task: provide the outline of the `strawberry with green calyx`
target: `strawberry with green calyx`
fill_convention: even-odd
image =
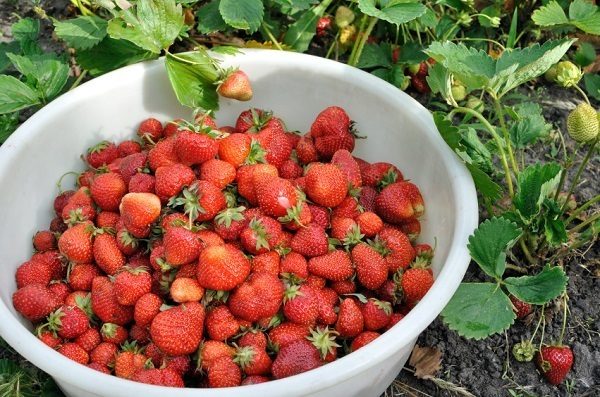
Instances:
[[[237,348],[233,361],[240,366],[242,370],[245,374],[250,376],[255,375],[268,375],[271,369],[272,361],[265,349],[262,349],[255,346],[241,346]]]
[[[148,142],[152,144],[159,141],[163,135],[163,127],[162,123],[158,120],[154,118],[148,118],[140,123],[137,131],[137,135],[144,141]]]
[[[219,212],[215,217],[213,221],[213,225],[215,232],[221,236],[225,240],[236,240],[241,232],[244,228],[247,222],[244,212],[247,208],[243,206],[238,206],[240,207],[227,208]]]
[[[275,217],[285,217],[290,215],[292,208],[296,206],[299,200],[297,192],[295,188],[291,182],[285,179],[277,177],[265,177],[261,175],[254,175],[253,181],[255,186],[255,191],[260,209],[267,215]]]
[[[556,66],[556,74],[554,80],[561,86],[566,88],[571,87],[577,85],[582,78],[583,74],[580,68],[576,65],[569,61],[560,61]]]
[[[341,347],[336,341],[336,338],[340,335],[337,331],[329,329],[328,327],[317,327],[310,330],[310,335],[306,337],[314,346],[319,351],[321,358],[324,362],[330,362],[337,358],[337,353],[336,348]]]
[[[233,360],[234,359],[228,356],[223,356],[214,360],[208,369],[207,379],[209,388],[216,388],[235,387],[241,385],[242,376],[240,368]]]
[[[140,244],[140,240],[136,238],[124,228],[117,230],[115,238],[117,245],[119,249],[124,255],[128,256],[132,256],[137,253],[138,253],[141,247]]]
[[[297,230],[309,224],[312,220],[312,214],[310,210],[309,206],[304,200],[300,199],[296,205],[288,209],[286,215],[278,218],[278,221],[284,224],[285,227],[289,230]]]
[[[251,84],[246,73],[238,69],[234,69],[232,70],[227,70],[223,71],[221,79],[217,83],[218,85],[217,90],[218,94],[226,98],[233,99],[240,101],[248,101],[252,99],[253,93]]]
[[[68,306],[62,306],[48,316],[47,326],[49,330],[58,334],[61,338],[70,339],[75,339],[89,329],[89,320],[85,312],[78,307]]]
[[[417,304],[422,299],[432,286],[434,281],[430,269],[420,268],[410,268],[404,272],[400,283],[403,293],[404,298],[408,305],[413,306]]]
[[[598,135],[600,127],[598,117],[596,112],[592,106],[586,103],[581,103],[567,116],[567,130],[570,136],[576,141],[582,143],[592,142]]]
[[[110,323],[104,323],[100,330],[101,337],[103,342],[113,343],[117,345],[123,344],[127,339],[129,335],[127,329],[124,327],[116,324]]]
[[[240,236],[241,243],[244,249],[250,253],[255,255],[267,252],[275,247],[279,241],[282,233],[282,225],[276,220],[267,216],[258,216],[251,220],[246,227],[241,233]]]
[[[358,244],[360,244],[365,236],[361,231],[359,224],[354,223],[348,231],[345,236],[341,241],[343,245],[346,249],[350,249]]]
[[[361,174],[363,185],[372,187],[380,190],[393,183],[403,181],[403,176],[399,169],[392,164],[385,162],[377,162],[366,166],[361,170]]]
[[[574,358],[571,348],[569,346],[559,345],[551,345],[549,346],[543,346],[537,354],[536,357],[536,362],[542,373],[548,382],[553,385],[557,385],[563,382],[572,367]]]
[[[218,152],[218,143],[216,138],[222,136],[219,132],[209,127],[193,127],[180,132],[175,138],[174,150],[180,163],[188,166],[202,164],[215,157]]]
[[[528,362],[532,361],[537,350],[533,344],[530,340],[523,340],[520,342],[515,344],[512,349],[512,353],[516,360],[520,362]]]
[[[300,339],[280,347],[278,354],[272,365],[272,374],[274,378],[279,379],[299,374],[321,366],[324,363],[318,349],[314,346],[312,342],[306,339]]]
[[[256,133],[260,131],[266,127],[269,122],[273,117],[272,112],[256,108],[251,108],[244,111],[238,116],[235,127],[238,132],[243,133]]]
[[[373,298],[369,298],[366,303],[361,306],[361,310],[364,320],[364,329],[370,331],[377,331],[387,326],[390,320],[392,312],[392,306],[390,302],[383,301]]]
[[[86,161],[92,168],[97,169],[105,165],[109,164],[119,157],[119,152],[117,148],[114,143],[105,140],[87,149]]]
[[[414,217],[418,218],[424,213],[424,206],[423,199],[418,188],[410,182],[403,181],[394,183],[384,188],[380,193],[375,200],[375,210],[380,217],[387,222],[397,224]]]
[[[319,314],[319,296],[315,288],[314,288],[305,284],[300,286],[296,285],[291,285],[287,287],[284,293],[283,303],[283,313],[288,320],[295,323],[305,325],[311,325],[315,323]]]
[[[134,342],[131,343],[126,343],[122,346],[122,350],[116,354],[114,367],[115,375],[118,377],[126,379],[130,379],[136,371],[145,367],[149,358],[142,353],[142,349]]]
[[[58,246],[61,253],[70,261],[76,263],[90,263],[93,259],[93,235],[95,228],[91,222],[85,222],[76,225],[66,230],[59,239]]]
[[[362,332],[364,328],[364,318],[360,309],[360,308],[353,298],[346,298],[340,303],[337,323],[336,321],[335,329],[341,337],[351,338],[356,336]]]
[[[135,305],[138,299],[142,296],[150,292],[152,288],[152,278],[146,267],[136,267],[124,266],[114,278],[114,291],[118,303],[125,306],[131,306]]]
[[[348,217],[336,216],[332,216],[331,223],[331,227],[330,236],[335,239],[341,241],[345,239],[348,235],[352,233],[352,230],[357,228],[357,224],[352,218]]]
[[[391,227],[384,227],[380,232],[373,242],[373,247],[384,256],[390,272],[395,272],[400,269],[406,269],[413,261],[416,255],[415,251],[408,237],[403,233]]]

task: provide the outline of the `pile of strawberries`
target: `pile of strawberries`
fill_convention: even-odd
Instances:
[[[341,107],[329,107],[320,113],[305,136],[287,131],[282,121],[264,110],[252,109],[241,113],[234,127],[217,127],[209,115],[198,115],[193,123],[175,119],[164,126],[153,118],[143,121],[137,132],[140,141],[129,140],[117,144],[105,141],[89,149],[86,158],[89,168],[78,176],[78,190],[62,192],[54,201],[55,216],[48,230],[38,232],[33,239],[35,254],[16,271],[17,290],[13,296],[14,308],[36,325],[36,333],[43,343],[69,358],[98,371],[141,382],[177,387],[225,387],[258,383],[293,375],[319,367],[366,345],[399,321],[423,297],[434,281],[429,267],[434,250],[427,244],[413,245],[419,233],[424,204],[418,189],[394,165],[381,162],[371,164],[350,154],[356,145],[350,118]]]

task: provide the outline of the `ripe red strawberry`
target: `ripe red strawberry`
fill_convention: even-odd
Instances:
[[[348,188],[348,182],[346,178],[339,168],[332,164],[316,164],[311,165],[306,175],[306,192],[309,198],[317,204],[326,207],[334,207],[340,204],[346,196]]]
[[[149,118],[143,121],[142,121],[138,128],[137,135],[144,140],[151,142],[158,142],[163,134],[163,128],[162,123],[158,120],[154,118]]]
[[[359,226],[361,232],[367,237],[373,237],[382,230],[383,226],[383,222],[379,216],[373,212],[368,211],[360,214],[356,219]]]
[[[199,222],[210,221],[222,210],[226,208],[226,198],[219,188],[207,181],[202,180],[194,182],[189,188],[184,189],[184,197],[182,201],[187,215]],[[186,189],[188,194],[186,197]]]
[[[248,132],[255,133],[263,129],[272,118],[272,112],[256,108],[252,108],[241,112],[236,121],[235,130],[241,133],[244,132]]]
[[[128,186],[128,191],[131,193],[140,193],[144,192],[149,193],[155,193],[155,177],[152,175],[144,173],[137,173],[131,177]]]
[[[248,76],[241,70],[236,70],[227,75],[217,89],[217,91],[222,97],[233,99],[240,101],[248,101],[252,99],[253,93],[251,85]]]
[[[34,235],[33,240],[33,245],[36,251],[42,252],[57,249],[57,243],[56,238],[53,232],[49,230],[45,230],[43,231],[39,231]]]
[[[348,238],[348,245],[351,243],[355,244],[359,242],[360,238],[360,231],[356,222],[352,218],[346,217],[341,217],[333,216],[331,222],[331,229],[330,233],[331,237],[339,240],[345,242],[344,240]],[[357,239],[353,239],[354,236]]]
[[[334,324],[337,320],[337,315],[335,307],[336,307],[339,301],[339,298],[337,294],[333,289],[325,287],[320,289],[319,290],[320,297],[319,302],[319,311],[318,322],[319,324],[330,325]]]
[[[372,298],[370,298],[365,304],[361,306],[361,311],[363,315],[364,323],[364,328],[368,331],[376,331],[386,327],[390,320],[392,312],[392,307],[390,302],[382,301]]]
[[[259,216],[249,222],[245,229],[243,229],[240,235],[240,240],[243,248],[252,254],[260,254],[268,251],[274,248],[280,240],[282,229],[281,224],[275,219],[265,216]]]
[[[324,255],[328,252],[329,245],[327,235],[324,229],[315,223],[311,223],[306,226],[307,227],[299,229],[292,239],[291,246],[292,250],[306,257],[314,257]]]
[[[217,359],[223,357],[227,357],[232,359],[235,353],[235,349],[231,346],[219,341],[209,339],[202,342],[199,349],[199,353],[198,366],[203,370],[209,370]]]
[[[278,275],[280,271],[280,254],[276,251],[270,251],[255,256],[252,261],[252,272],[266,272]]]
[[[309,327],[307,326],[290,322],[283,322],[270,330],[268,335],[269,339],[276,350],[277,350],[297,340],[305,340],[309,333]]]
[[[339,281],[347,279],[353,275],[354,271],[350,257],[347,252],[340,250],[335,250],[324,255],[311,258],[308,262],[308,271],[313,274],[331,281]]]
[[[120,207],[121,218],[125,227],[134,237],[143,238],[149,234],[151,224],[157,220],[160,215],[161,209],[161,203],[159,197],[150,193],[128,193],[122,199]]]
[[[293,285],[286,288],[284,295],[283,313],[288,320],[295,323],[305,325],[311,325],[315,323],[319,313],[319,299],[320,297],[316,289],[307,285],[296,286],[298,285]]]
[[[116,345],[122,345],[127,339],[129,334],[126,328],[122,326],[111,323],[104,323],[102,326],[100,331],[103,343],[104,342],[114,343]]]
[[[114,368],[116,376],[125,379],[130,379],[136,371],[143,369],[148,358],[144,354],[140,353],[138,347],[134,345],[132,346],[126,346],[124,351],[119,352],[116,356]]]
[[[100,275],[100,269],[96,266],[92,264],[77,264],[72,266],[69,273],[68,282],[73,290],[90,291],[92,286],[92,282],[95,277]]]
[[[391,223],[400,223],[414,217],[418,217],[422,215],[424,210],[423,200],[417,187],[413,184],[409,182],[396,182],[384,188],[375,200],[375,209],[378,215],[384,220]]]
[[[54,277],[54,270],[51,264],[45,261],[31,260],[20,265],[17,269],[15,276],[17,288],[21,288],[27,285],[34,284],[39,284],[45,286],[47,286]]]
[[[388,267],[385,260],[381,254],[367,244],[362,243],[355,246],[352,250],[352,259],[356,269],[357,277],[360,283],[365,287],[372,290],[376,290],[378,288],[386,281],[388,272]]]
[[[215,307],[207,312],[205,324],[207,332],[210,339],[220,341],[224,341],[236,335],[240,327],[239,323],[230,311],[228,307],[224,305],[220,305]]]
[[[280,273],[283,278],[293,276],[300,279],[304,279],[308,277],[308,265],[306,259],[301,254],[294,252],[289,252],[288,254],[281,258],[280,265]]]
[[[234,166],[225,161],[213,158],[203,163],[200,169],[200,179],[211,183],[220,189],[224,189],[226,186],[234,181],[236,176],[236,170]]]
[[[89,361],[89,355],[82,347],[75,343],[65,343],[57,349],[58,352],[72,360],[77,362],[85,366]]]
[[[127,193],[127,187],[121,176],[116,173],[107,173],[96,176],[94,179],[91,186],[91,194],[94,201],[103,211],[114,211],[118,210],[119,205],[123,196]]]
[[[75,339],[75,343],[81,346],[86,352],[90,353],[94,349],[101,343],[101,339],[100,334],[97,329],[93,328],[88,328],[87,330]]]
[[[339,149],[341,150],[336,151],[331,159],[331,163],[337,166],[343,173],[350,184],[354,187],[362,187],[362,182],[360,169],[358,164],[354,158],[349,151],[344,149]]]
[[[553,385],[557,385],[563,382],[572,367],[574,358],[571,348],[568,346],[554,345],[556,346],[543,346],[536,356],[536,362],[547,381]]]
[[[270,373],[272,363],[271,359],[265,350],[254,346],[244,346],[238,348],[233,361],[238,364],[246,375],[252,376],[255,375],[266,375]]]
[[[272,164],[279,169],[285,161],[289,159],[293,149],[292,143],[284,131],[276,131],[272,136],[267,143],[260,143],[266,151],[264,158],[268,164]],[[260,140],[260,134],[258,139]]]
[[[233,289],[244,281],[249,274],[251,269],[251,263],[240,250],[231,245],[210,246],[201,251],[197,276],[199,284],[203,287],[208,289],[228,291]]]
[[[179,273],[171,285],[170,290],[171,297],[175,302],[180,303],[199,301],[204,295],[204,290],[195,279],[196,269],[194,266],[191,270],[194,278],[186,277],[180,277]]]
[[[387,326],[382,330],[385,331],[386,331],[390,329],[401,320],[404,318],[404,315],[400,313],[396,312],[394,314],[393,312],[390,318],[390,321]]]
[[[254,180],[258,180],[262,176],[278,176],[278,172],[276,167],[270,164],[252,164],[254,165],[243,166],[238,169],[236,178],[238,187],[238,193],[243,197],[248,200],[249,203],[256,206],[258,203],[254,188],[255,187]]]
[[[128,335],[128,339],[141,345],[146,345],[150,340],[150,335],[149,330],[145,327],[141,327],[136,324],[131,325]]]
[[[364,331],[355,337],[352,342],[350,348],[351,352],[353,352],[366,345],[374,340],[378,337],[380,336],[380,334],[376,332],[370,331]]]
[[[513,306],[513,310],[514,310],[518,319],[522,319],[529,315],[532,311],[532,307],[531,304],[522,301],[512,295],[508,295],[511,301]]]
[[[329,228],[330,224],[330,214],[328,209],[324,207],[311,204],[308,204],[310,211],[311,211],[312,221],[320,226],[325,229]]]
[[[377,190],[375,188],[368,186],[362,186],[359,199],[359,205],[366,211],[374,211],[375,205],[375,200],[378,194]]]
[[[150,329],[152,340],[164,353],[174,356],[190,354],[197,349],[202,337],[205,314],[204,308],[200,303],[194,302],[188,302],[159,313],[152,322]]]
[[[46,286],[39,284],[31,284],[19,289],[12,295],[13,305],[17,311],[32,322],[36,322],[44,318],[61,305],[61,303],[54,293],[49,290]]]
[[[319,155],[315,146],[312,138],[308,136],[305,136],[300,138],[295,148],[299,163],[303,165],[309,164],[315,162],[319,160]]]
[[[389,272],[391,273],[395,272],[401,268],[406,269],[415,258],[415,251],[406,235],[398,230],[388,227],[384,227],[379,233],[379,239],[384,244],[385,250],[389,251],[385,257]]]
[[[91,295],[91,303],[93,311],[99,319],[106,323],[114,323],[118,325],[125,325],[133,318],[133,307],[120,305],[117,300],[113,284],[107,277],[97,277],[93,279]]]
[[[429,270],[420,268],[412,268],[405,271],[402,276],[401,285],[405,301],[410,305],[413,305],[423,298],[433,284],[433,277]]]
[[[120,250],[115,237],[109,234],[100,234],[94,239],[93,246],[93,255],[98,267],[109,275],[115,275],[126,263],[126,258]]]
[[[113,366],[118,349],[118,348],[115,344],[106,342],[102,342],[92,350],[90,354],[90,362],[101,364],[105,366]]]
[[[117,148],[114,143],[107,141],[103,141],[89,148],[88,147],[86,159],[91,168],[97,169],[104,165],[108,165],[118,157],[119,157],[119,152]]]
[[[238,366],[231,357],[224,356],[218,358],[213,361],[208,369],[208,373],[207,375],[209,387],[214,388],[234,387],[240,385],[242,376],[240,368]]]
[[[250,153],[252,139],[248,134],[234,133],[223,139],[219,142],[218,154],[220,159],[234,166],[236,169],[243,165]]]
[[[262,350],[266,350],[268,345],[266,335],[262,332],[251,329],[245,333],[238,339],[237,343],[239,347],[251,346]]]
[[[270,380],[269,378],[265,376],[254,375],[252,376],[248,376],[242,381],[241,386],[257,384],[268,382]]]
[[[341,337],[355,337],[363,331],[364,327],[364,319],[361,310],[355,301],[351,298],[346,298],[341,303],[339,307],[338,319],[335,326],[336,331],[340,334]]]
[[[71,190],[66,190],[55,197],[53,204],[53,207],[55,211],[56,215],[60,215],[70,199],[75,193],[75,191]]]
[[[318,350],[309,340],[301,339],[290,343],[281,347],[272,366],[272,373],[275,378],[279,379],[305,372],[318,367],[323,364]]]
[[[131,306],[135,305],[138,299],[142,296],[151,291],[152,285],[152,279],[146,268],[133,268],[125,265],[115,277],[114,282],[114,290],[118,303],[125,306]]]
[[[89,329],[89,320],[85,312],[78,307],[66,306],[62,306],[48,316],[48,326],[51,331],[57,332],[60,337],[67,339],[75,339]]]
[[[69,261],[77,263],[88,263],[92,261],[93,258],[92,247],[93,249],[92,234],[94,228],[90,221],[76,225],[65,231],[61,236],[58,242],[58,246],[60,251]]]
[[[296,161],[292,159],[288,159],[282,163],[282,164],[279,168],[279,173],[282,178],[289,179],[295,179],[301,177],[303,173],[303,169]]]
[[[49,226],[50,231],[54,233],[62,233],[67,229],[67,225],[65,224],[63,219],[60,217],[56,217],[54,218],[53,218]]]
[[[240,234],[248,222],[245,216],[245,207],[238,207],[234,208],[227,208],[219,212],[215,217],[213,221],[213,226],[214,230],[219,236],[225,240],[237,240]]]
[[[120,163],[118,172],[122,177],[126,185],[128,185],[132,177],[143,170],[145,168],[148,157],[147,152],[141,152],[139,153],[135,153],[123,158]]]
[[[185,385],[181,375],[172,369],[168,368],[149,368],[151,369],[140,368],[129,378],[134,381],[159,386],[183,388]]]
[[[259,206],[264,213],[270,216],[277,217],[285,217],[288,213],[297,204],[298,200],[297,192],[292,183],[285,179],[277,177],[265,177],[261,175],[254,175],[255,193],[257,197]]]
[[[96,227],[104,229],[116,229],[116,224],[120,221],[120,217],[119,213],[115,212],[105,211],[101,211],[103,212],[98,213],[96,219]]]
[[[126,157],[132,154],[141,152],[141,145],[137,142],[133,140],[127,140],[122,142],[117,146],[119,154],[119,157],[122,158]]]
[[[192,184],[196,178],[194,171],[190,167],[178,163],[158,168],[155,173],[155,187],[156,193],[162,202],[166,203],[168,199],[179,194],[182,190],[184,186],[188,186]]]
[[[275,275],[268,273],[252,273],[249,278],[231,293],[228,300],[228,305],[230,310],[233,315],[244,320],[255,322],[263,318],[269,318],[275,315],[278,311],[282,303],[284,289],[281,281]]]
[[[63,343],[63,339],[57,336],[54,332],[47,330],[45,326],[41,326],[36,329],[36,334],[39,340],[48,346],[54,349]]]
[[[109,375],[111,374],[111,369],[101,364],[93,362],[91,362],[85,366],[92,369],[106,374]]]
[[[142,326],[146,326],[150,324],[156,315],[160,312],[160,308],[163,303],[162,299],[158,295],[151,293],[147,293],[139,298],[135,304],[134,313],[134,318],[137,325]]]
[[[316,33],[317,37],[324,37],[328,34],[327,33],[331,28],[332,22],[331,18],[327,16],[323,17],[321,17],[317,22]]]
[[[177,266],[192,262],[198,258],[201,247],[200,241],[197,234],[183,227],[174,227],[168,229],[164,235],[163,239],[165,259],[171,265]]]
[[[171,357],[166,360],[166,369],[172,370],[178,374],[183,376],[190,371],[191,365],[191,360],[189,356],[177,356],[175,357]]]
[[[341,107],[331,106],[322,111],[317,117],[311,126],[310,134],[315,141],[315,146],[320,156],[326,159],[331,158],[336,151],[340,149],[345,149],[351,152],[354,148],[355,141],[351,131],[351,122],[346,112]]]
[[[137,239],[122,226],[117,232],[115,239],[117,246],[122,253],[127,256],[132,256],[136,254],[141,250],[140,241]]]
[[[403,181],[403,176],[399,169],[392,164],[385,162],[377,162],[365,166],[362,170],[361,174],[364,185],[375,188],[383,188],[393,183]]]
[[[158,142],[147,154],[148,165],[151,170],[155,172],[158,168],[175,164],[179,161],[177,154],[175,151],[176,134]]]
[[[174,147],[175,151],[180,162],[185,165],[189,166],[197,164],[202,164],[216,156],[218,152],[218,142],[213,138],[209,136],[207,132],[202,131],[198,132],[187,130],[181,132],[177,135]]]

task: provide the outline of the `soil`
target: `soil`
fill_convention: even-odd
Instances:
[[[525,321],[517,321],[506,333],[478,341],[464,339],[448,329],[438,317],[418,338],[418,345],[435,347],[442,351],[442,366],[435,379],[423,380],[414,377],[410,368],[401,372],[395,382],[386,392],[385,396],[451,396],[455,395],[496,396],[600,396],[600,303],[600,294],[594,292],[600,290],[600,246],[596,244],[573,252],[563,264],[569,277],[568,288],[570,314],[565,340],[573,349],[575,362],[567,381],[558,387],[551,386],[545,382],[533,363],[519,363],[512,357],[511,350],[514,344],[530,337],[539,317],[539,309]],[[573,91],[544,86],[521,91],[542,106],[548,122],[552,123],[562,131],[566,131],[565,121],[568,113],[580,101],[578,95]],[[19,16],[33,16],[30,2],[22,0],[0,0],[0,40],[10,40],[10,26]],[[600,178],[600,158],[596,152],[579,182],[577,201],[581,203],[599,193],[598,182]],[[556,303],[546,310],[548,320],[545,329],[546,341],[557,339],[560,333],[562,309]],[[539,144],[526,152],[526,163],[534,163],[552,156],[560,140],[556,137],[553,142],[547,141]],[[69,13],[67,0],[42,1],[42,8],[52,17],[61,18]],[[51,38],[51,24],[47,21],[42,24],[42,44],[44,48],[61,51],[65,50]],[[465,281],[480,281],[484,279],[482,272],[472,263],[465,277]],[[4,343],[0,343],[0,358],[22,359]],[[585,154],[579,149],[576,162],[580,162]],[[566,138],[569,149],[575,147],[575,143]],[[573,177],[573,170],[569,175],[569,179]]]

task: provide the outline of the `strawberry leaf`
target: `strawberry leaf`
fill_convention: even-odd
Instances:
[[[76,18],[64,21],[54,20],[55,34],[60,38],[66,42],[69,46],[79,50],[89,49],[99,43],[107,34],[106,29],[109,22],[96,16],[80,16]]]
[[[546,5],[536,10],[532,15],[532,19],[537,25],[542,26],[551,26],[565,24],[569,22],[567,17],[564,11],[560,5],[555,1],[551,1]]]
[[[141,61],[156,58],[156,54],[145,50],[126,40],[119,40],[105,37],[99,44],[89,49],[78,51],[76,57],[78,64],[89,72],[92,76],[97,76],[121,67]]]
[[[107,30],[109,35],[113,38],[127,40],[142,48],[157,54],[171,46],[184,27],[184,18],[181,5],[177,5],[175,0],[138,0],[134,6],[120,12],[117,17],[109,22]]]
[[[468,248],[472,257],[479,265],[483,271],[491,277],[500,279],[505,269],[506,251],[511,248],[521,235],[521,230],[513,223],[505,219],[493,217],[482,223],[469,238]]]
[[[228,26],[222,18],[219,10],[220,0],[213,0],[200,7],[196,13],[198,22],[197,29],[203,34],[207,34],[226,30]]]
[[[496,283],[462,283],[441,314],[443,320],[451,329],[456,331],[462,336],[472,339],[481,339],[508,329],[516,317],[509,298]]]
[[[37,93],[30,87],[13,76],[4,75],[0,75],[0,114],[9,113],[32,106],[37,105],[41,103]]]
[[[549,194],[553,193],[560,179],[561,167],[558,163],[549,163],[542,165],[538,164],[529,166],[520,173],[518,179],[518,190],[513,200],[515,206],[521,216],[525,222],[531,221],[540,211],[542,202]]]
[[[427,8],[416,0],[393,0],[385,2],[385,5],[380,8],[377,8],[377,3],[381,4],[383,2],[378,2],[375,0],[358,0],[358,8],[365,14],[383,20],[396,25],[400,25],[418,18],[426,12]]]
[[[533,143],[539,139],[548,135],[551,129],[551,125],[546,122],[542,114],[542,109],[538,104],[530,102],[522,102],[514,107],[516,118],[518,119],[512,125],[509,130],[510,138],[515,147],[519,149],[525,148],[528,145]]]
[[[593,74],[585,73],[584,76],[584,82],[586,91],[588,95],[593,97],[598,100],[600,100],[600,74]]]
[[[318,5],[305,11],[296,22],[289,26],[283,40],[284,44],[299,52],[304,52],[309,49],[309,45],[316,33],[317,22],[332,1],[333,0],[324,0]]]
[[[532,276],[510,277],[504,280],[507,289],[512,295],[525,302],[539,305],[544,304],[557,297],[565,290],[566,284],[568,279],[561,267],[557,266],[551,267],[547,264],[541,272],[536,275]]]
[[[59,60],[53,55],[48,54],[24,56],[12,54],[7,55],[17,70],[26,77],[29,86],[35,88],[41,101],[45,103],[60,94],[67,81],[69,74],[69,68],[67,64]]]
[[[260,26],[263,20],[264,14],[263,4],[261,0],[246,0],[242,1],[236,0],[220,0],[219,9],[221,16],[226,23],[233,28],[247,30],[249,34],[256,32]]]

